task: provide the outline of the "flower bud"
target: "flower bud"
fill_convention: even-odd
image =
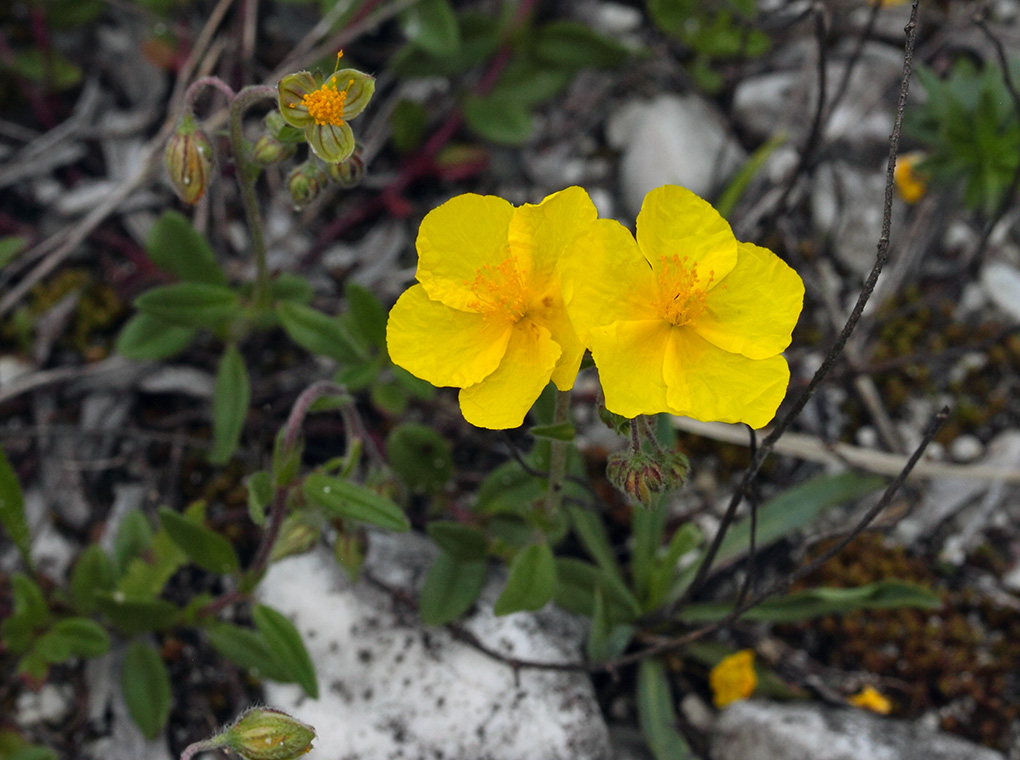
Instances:
[[[326,164],[326,170],[329,177],[341,187],[347,189],[357,186],[363,178],[365,173],[364,161],[360,149],[355,148],[354,152],[343,162]]]
[[[279,537],[273,546],[270,558],[270,564],[285,557],[304,553],[310,550],[321,537],[321,529],[302,517],[304,513],[295,513],[287,517],[281,526]]]
[[[686,480],[689,469],[689,464],[686,456],[679,452],[664,452],[656,454],[628,451],[613,454],[609,457],[606,473],[609,480],[618,490],[634,499],[644,506],[650,506],[657,496],[680,487]]]
[[[172,186],[180,199],[185,203],[194,204],[203,196],[208,185],[212,164],[213,151],[209,138],[199,129],[192,115],[186,115],[181,121],[175,133],[168,141],[164,158],[165,167]]]
[[[267,166],[281,162],[292,156],[296,151],[296,147],[291,144],[285,144],[270,134],[263,134],[256,142],[253,148],[252,155],[254,161],[263,166]]]
[[[328,178],[322,166],[316,162],[308,161],[295,168],[290,174],[287,181],[289,191],[296,209],[304,208],[317,197],[328,182]]]
[[[226,747],[248,760],[292,760],[310,751],[316,733],[313,728],[280,711],[267,708],[253,708],[245,713],[216,739],[218,746]]]

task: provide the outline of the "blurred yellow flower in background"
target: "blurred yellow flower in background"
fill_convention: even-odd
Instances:
[[[584,351],[564,308],[558,264],[563,251],[594,224],[598,214],[585,190],[575,186],[549,196],[537,205],[527,204],[517,208],[499,197],[467,194],[455,197],[425,215],[416,243],[419,258],[416,275],[418,282],[403,294],[391,310],[387,328],[387,345],[393,362],[434,385],[460,387],[459,401],[465,419],[478,427],[501,429],[517,427],[551,379],[562,392],[571,389]]]
[[[788,345],[803,304],[804,286],[798,274],[769,250],[736,240],[728,224],[709,203],[682,187],[665,186],[647,193],[638,217],[636,239],[616,221],[600,220],[572,247],[563,266],[567,308],[579,336],[590,349],[599,372],[607,410],[626,417],[667,412],[707,421],[743,422],[759,429],[772,419],[788,388],[789,368],[781,353]]]
[[[733,702],[745,699],[753,694],[758,682],[754,667],[754,650],[744,649],[726,657],[711,669],[709,676],[709,684],[713,697],[713,703],[717,708],[721,708]]]
[[[917,203],[925,194],[927,190],[928,178],[926,174],[918,170],[917,165],[926,157],[922,152],[912,152],[899,156],[894,171],[894,180],[897,191],[901,198],[908,204],[912,205]]]
[[[873,687],[869,685],[864,687],[859,693],[848,698],[848,702],[853,706],[871,711],[879,714],[886,715],[890,713],[892,709],[892,704],[890,700],[880,692]]]

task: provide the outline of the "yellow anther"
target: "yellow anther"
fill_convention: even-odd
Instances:
[[[658,278],[659,301],[656,306],[660,316],[675,326],[686,326],[696,321],[706,310],[706,300],[707,292],[714,278],[714,272],[709,271],[707,281],[701,284],[696,266],[688,263],[688,257],[671,256],[673,257],[661,257]]]
[[[335,77],[328,82],[324,84],[318,89],[304,95],[301,102],[318,125],[333,125],[337,126],[343,124],[344,108],[348,93],[347,89],[338,90],[336,86]]]
[[[473,281],[464,283],[478,299],[468,304],[470,308],[489,317],[504,319],[511,323],[517,323],[528,311],[527,288],[515,257],[511,254],[505,260],[495,267],[487,265],[478,270]]]

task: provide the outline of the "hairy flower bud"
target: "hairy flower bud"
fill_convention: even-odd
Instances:
[[[263,167],[282,162],[292,156],[296,151],[296,147],[292,144],[285,144],[270,134],[263,134],[256,142],[252,151],[252,158]]]
[[[198,127],[193,117],[189,114],[182,119],[175,133],[168,141],[164,158],[165,167],[172,186],[180,199],[185,203],[194,204],[202,197],[207,188],[212,167],[213,150],[209,139]]]
[[[627,451],[613,454],[609,457],[606,472],[607,478],[618,490],[632,498],[644,506],[650,506],[656,497],[679,487],[686,481],[689,465],[686,456],[679,452],[664,452],[657,454]]]
[[[343,162],[326,164],[326,170],[330,178],[344,189],[352,188],[358,185],[364,177],[365,171],[364,161],[360,149],[355,148],[354,152]]]
[[[290,194],[296,208],[303,208],[313,201],[327,184],[328,178],[325,171],[318,162],[308,161],[295,168],[288,177],[287,183]]]
[[[310,751],[315,735],[315,729],[280,711],[266,708],[254,708],[245,713],[232,725],[216,738],[217,746],[227,747],[247,760],[292,760]]]

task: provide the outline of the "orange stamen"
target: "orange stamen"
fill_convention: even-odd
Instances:
[[[714,271],[709,271],[707,281],[703,284],[699,282],[699,276],[696,266],[688,263],[688,257],[671,256],[673,257],[661,257],[658,278],[659,299],[657,305],[657,311],[665,320],[678,327],[693,324],[707,309],[706,302],[707,292],[714,278]]]

